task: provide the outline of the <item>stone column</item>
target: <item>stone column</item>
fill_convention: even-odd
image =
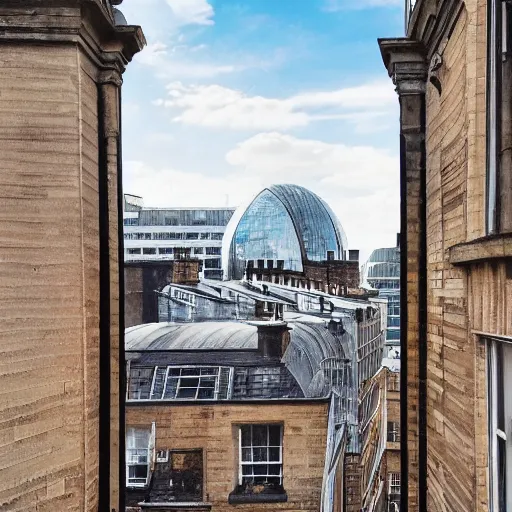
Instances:
[[[401,358],[401,425],[402,501],[408,503],[408,512],[426,512],[426,358],[427,353],[426,334],[426,162],[425,139],[425,95],[427,75],[427,64],[424,49],[420,44],[405,38],[379,40],[383,60],[396,87],[400,105],[400,131],[401,225]]]
[[[1,0],[0,5],[0,107],[2,119],[0,130],[0,271],[0,315],[2,322],[0,337],[0,502],[0,511],[27,510],[119,511],[124,509],[121,496],[122,480],[122,405],[119,399],[122,328],[119,324],[120,292],[118,254],[119,222],[117,200],[120,77],[129,61],[145,45],[141,28],[123,25],[123,18],[109,0]]]

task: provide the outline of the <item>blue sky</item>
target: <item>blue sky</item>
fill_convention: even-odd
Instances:
[[[365,258],[373,248],[393,245],[399,226],[398,101],[382,64],[376,39],[403,35],[403,0],[125,0],[120,7],[130,24],[141,24],[149,44],[127,68],[123,92],[124,191],[143,196],[146,206],[237,206],[251,199],[262,188],[273,183],[294,183],[309,188],[326,200],[337,214],[346,231],[350,248],[359,248]]]

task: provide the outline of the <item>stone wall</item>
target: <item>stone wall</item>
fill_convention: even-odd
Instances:
[[[125,43],[132,42],[132,29],[125,30],[123,42],[117,41],[109,10],[97,2],[63,1],[57,4],[28,0],[21,2],[5,0],[0,7],[0,60],[2,64],[0,105],[3,126],[0,135],[0,236],[2,240],[0,251],[0,312],[3,327],[0,337],[0,511],[97,511],[102,502],[105,509],[119,511],[119,441],[120,437],[119,370],[119,320],[117,180],[117,143],[108,145],[101,135],[100,126],[110,128],[115,140],[118,132],[117,95],[124,64],[131,58],[129,50],[122,58]],[[104,430],[109,457],[100,483],[100,428]],[[101,43],[115,45],[108,77],[104,76]],[[110,179],[104,207],[105,216],[101,217],[101,166]],[[109,367],[100,383],[100,336],[108,354],[104,363]],[[107,282],[109,293],[102,297],[99,289]],[[102,246],[109,265],[101,265]],[[107,107],[101,113],[98,108],[99,102]],[[101,312],[101,303],[110,305]],[[141,48],[134,43],[133,52]],[[89,38],[85,46],[82,36]],[[103,94],[110,95],[110,104]]]
[[[324,402],[314,402],[280,403],[276,401],[275,405],[263,404],[252,405],[247,403],[236,404],[156,406],[138,406],[127,404],[126,426],[144,426],[149,428],[152,422],[156,422],[156,450],[173,449],[202,449],[204,458],[204,501],[211,503],[213,512],[231,511],[235,508],[228,504],[228,496],[238,482],[238,449],[237,424],[282,422],[283,428],[283,484],[288,496],[288,501],[284,503],[250,504],[237,505],[236,509],[254,512],[283,510],[319,512],[326,446],[327,430],[328,404]]]
[[[444,1],[418,0],[409,27],[409,40],[395,40],[397,59],[408,44],[414,44],[429,64],[425,104],[414,107],[408,98],[411,90],[401,90],[402,117],[415,117],[419,121],[425,112],[426,225],[424,230],[420,217],[409,213],[405,220],[408,230],[426,241],[427,270],[426,276],[427,324],[414,326],[410,313],[407,322],[407,339],[408,429],[409,479],[408,511],[426,510],[435,512],[488,511],[488,444],[487,419],[488,415],[486,371],[487,357],[486,336],[511,334],[512,328],[512,273],[510,269],[512,254],[512,237],[510,233],[487,235],[485,227],[486,191],[486,114],[487,4],[486,0]],[[415,371],[418,351],[425,349],[426,381],[426,461],[416,457],[420,447],[413,433],[421,434],[413,412],[420,402],[411,395],[409,385],[423,385]],[[416,462],[426,466],[426,478],[417,479],[426,491],[426,500],[418,503],[416,491],[411,492],[411,484],[416,487]],[[415,148],[406,146],[402,164],[409,168],[415,156]],[[407,262],[418,257],[407,246]],[[416,300],[413,289],[408,288],[408,303]],[[426,348],[420,341],[426,329]],[[409,126],[402,124],[402,131],[406,137]],[[414,277],[425,278],[421,271]],[[402,195],[402,202],[410,197]]]

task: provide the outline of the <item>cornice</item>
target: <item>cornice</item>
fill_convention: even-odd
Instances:
[[[63,44],[77,44],[100,69],[115,69],[122,73],[135,54],[142,50],[146,43],[141,27],[126,25],[114,25],[112,4],[119,4],[121,0],[24,0],[22,9],[18,0],[1,0],[0,13],[0,42]]]
[[[397,93],[401,96],[419,94],[425,93],[426,83],[428,72],[428,67],[425,49],[422,44],[407,38],[390,38],[386,39],[379,39],[378,41],[383,61],[393,82],[396,86]]]

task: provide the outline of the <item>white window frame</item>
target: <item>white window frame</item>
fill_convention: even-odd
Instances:
[[[156,462],[159,463],[165,463],[169,461],[169,450],[160,450],[156,452]]]
[[[243,481],[244,477],[247,478],[247,475],[243,475],[243,466],[257,466],[278,465],[280,468],[279,474],[269,475],[270,474],[254,475],[254,470],[252,476],[272,478],[273,479],[279,478],[279,484],[283,486],[283,425],[270,423],[268,424],[250,424],[240,425],[238,429],[239,443],[239,472],[238,479],[239,485],[243,485]],[[271,448],[279,448],[279,461],[243,461],[243,449],[251,448],[251,459],[253,455],[252,449],[256,448],[265,448],[268,450]],[[252,431],[254,426],[259,427],[263,426],[267,427],[267,442],[265,446],[256,446],[252,444],[253,440],[253,435]],[[280,443],[279,447],[270,444],[269,436],[270,438],[269,427],[280,427]],[[251,444],[247,446],[242,445],[242,428],[250,427],[251,431]]]
[[[400,495],[401,490],[400,473],[389,473],[388,476],[388,485],[389,483],[388,491],[388,495]]]
[[[509,390],[512,385],[512,340],[504,340],[488,337],[487,341],[488,353],[488,390],[487,394],[489,438],[489,493],[490,509],[494,512],[504,512],[512,509],[512,395]],[[504,480],[505,489],[501,490],[501,484]],[[505,503],[500,500],[503,495],[505,496]],[[504,465],[503,472],[500,467],[500,463]]]
[[[149,400],[153,401],[164,400],[186,400],[205,401],[228,400],[232,397],[233,375],[233,367],[205,365],[200,366],[192,365],[158,366],[151,368],[152,372],[150,390],[148,398],[139,398],[130,396],[131,383],[132,381],[131,372],[143,369],[151,370],[148,368],[132,368],[129,363],[127,367],[128,381],[126,397],[127,401],[144,401]],[[199,379],[198,385],[196,388],[196,392],[194,397],[181,398],[177,397],[179,390],[188,388],[181,386],[181,379],[188,379],[186,378]],[[215,384],[213,398],[201,398],[198,396],[201,389],[206,389],[206,387],[201,385],[201,378],[215,378]],[[164,385],[163,384],[162,394],[155,397],[153,395],[159,368],[165,368]],[[193,375],[170,376],[170,369],[196,369],[200,373]],[[227,370],[227,392],[225,397],[219,398],[221,390],[220,387],[220,378],[221,372]],[[178,380],[174,397],[166,397],[166,393],[169,379],[174,379]],[[200,372],[205,369],[212,370],[212,373],[207,375],[201,375]]]
[[[138,427],[126,427],[126,486],[131,488],[138,487],[145,487],[148,485],[154,457],[155,429],[154,422],[150,428]],[[146,474],[145,478],[138,478],[130,477],[130,467],[146,466]],[[147,434],[148,444],[143,443],[139,446],[130,447],[130,439],[135,439],[134,445],[137,445],[136,434],[142,432]]]
[[[388,429],[387,438],[387,442],[396,442],[394,443],[400,442],[400,426],[399,422],[395,421],[388,421]],[[392,424],[392,428],[390,430],[389,425],[390,424]],[[389,438],[392,437],[392,439]]]

